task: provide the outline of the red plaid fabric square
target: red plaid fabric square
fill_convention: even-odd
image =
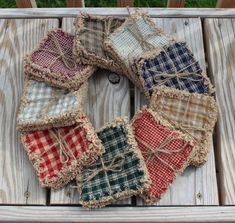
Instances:
[[[26,56],[24,68],[26,74],[35,78],[35,79],[45,81],[54,86],[67,88],[68,89],[78,89],[81,84],[85,81],[92,75],[95,70],[95,68],[89,65],[85,65],[77,64],[73,56],[72,50],[73,48],[74,36],[59,29],[56,29],[49,32],[46,38],[43,39],[38,48],[35,49],[31,54]]]
[[[194,142],[187,136],[179,132],[174,130],[170,124],[164,120],[160,119],[159,116],[150,109],[144,108],[139,112],[135,115],[132,121],[132,126],[134,130],[134,135],[140,149],[145,160],[152,184],[151,188],[148,194],[146,194],[146,202],[150,203],[159,199],[160,199],[161,195],[166,192],[171,183],[173,182],[177,175],[183,171],[183,169],[187,167],[189,159],[194,151]]]
[[[51,187],[56,189],[64,185],[74,178],[81,169],[84,166],[88,163],[92,162],[104,152],[104,148],[87,118],[83,117],[79,123],[72,126],[47,130],[26,133],[21,135],[22,142],[35,169],[42,186]]]

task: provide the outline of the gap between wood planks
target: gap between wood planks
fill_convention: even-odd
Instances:
[[[219,138],[220,137],[216,137],[220,134],[219,130],[219,126],[218,122],[217,122],[214,129],[213,136],[213,143],[215,162],[216,172],[216,176],[218,193],[219,205],[222,205],[222,196],[221,187],[220,170],[220,166],[219,164],[221,160],[221,156],[220,151],[222,151],[218,148],[218,144],[217,141]],[[209,64],[210,63],[209,56],[207,50],[207,43],[205,34],[206,30],[205,25],[205,18],[200,18],[202,27],[203,43],[205,56],[206,66],[206,72],[210,79],[213,85],[215,86],[214,79],[214,77],[210,69],[208,68],[210,67]],[[213,95],[215,99],[215,95]]]

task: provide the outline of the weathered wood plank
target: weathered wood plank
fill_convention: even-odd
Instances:
[[[16,4],[18,8],[36,8],[37,6],[36,1],[34,0],[16,0]]]
[[[85,7],[85,5],[84,0],[66,0],[67,4],[67,7]]]
[[[217,156],[220,183],[219,181],[221,196],[222,205],[235,205],[235,180],[234,176],[235,170],[235,120],[234,116],[235,112],[235,43],[235,19],[206,19],[204,25],[207,57],[209,69],[209,72],[213,77],[216,89],[216,97],[219,111],[217,129],[216,142],[217,148],[216,152]]]
[[[124,16],[128,16],[128,12],[126,8],[107,8],[92,8],[39,8],[35,9],[0,9],[0,18],[32,18],[32,17],[36,18],[40,18],[44,17],[49,18],[55,18],[72,17],[76,16],[80,12],[84,12],[97,15],[109,15]],[[200,17],[204,18],[223,17],[235,17],[235,8],[226,9],[218,8],[217,9],[211,8],[184,8],[180,9],[170,8],[140,8],[148,12],[150,16],[155,17],[185,17],[196,18]]]
[[[126,77],[117,75],[117,77],[120,77],[120,82],[116,84],[112,84],[109,80],[110,76],[109,77],[110,72],[104,70],[100,70],[95,73],[89,80],[89,85],[87,105],[87,113],[89,117],[95,128],[99,128],[103,126],[106,122],[111,121],[115,118],[119,116],[126,116],[130,117],[130,99],[129,82]],[[51,204],[75,204],[79,203],[78,193],[76,191],[72,191],[70,185],[62,189],[55,192],[53,190],[51,193]],[[69,32],[74,32],[74,28],[73,24],[74,20],[73,18],[65,18],[62,22],[62,28]],[[123,201],[117,203],[119,204],[131,204],[131,199],[127,199]]]
[[[129,6],[130,7],[134,7],[134,0],[117,0],[117,7],[125,7]]]
[[[110,222],[137,222],[188,222],[234,222],[235,216],[235,206],[213,207],[143,207],[111,207],[88,211],[80,207],[58,207],[18,206],[0,206],[0,222],[71,222],[103,222],[101,223]]]
[[[9,204],[46,204],[46,196],[45,191],[39,184],[32,166],[28,159],[19,139],[19,135],[16,131],[16,117],[22,92],[23,78],[23,57],[34,48],[35,48],[41,39],[46,34],[47,30],[58,26],[58,20],[54,19],[8,20],[2,19],[0,22],[0,127],[0,195],[0,203]]]
[[[204,165],[198,168],[192,167],[187,168],[185,172],[180,176],[176,180],[169,190],[157,204],[158,205],[218,205],[218,197],[216,176],[215,167],[214,152],[213,145],[211,145],[210,153],[208,162]],[[170,34],[172,34],[180,40],[185,40],[194,53],[195,56],[199,61],[203,69],[205,70],[205,61],[203,44],[201,23],[200,19],[193,18],[187,19],[178,19],[170,19],[165,18],[163,19],[156,19],[157,24],[165,31]],[[143,99],[143,95],[136,89],[135,102],[136,103],[135,108],[137,109],[147,102]],[[141,199],[139,204],[142,204]]]
[[[183,0],[168,0],[167,5],[167,7],[175,8],[179,8],[184,7],[185,1]]]
[[[217,0],[217,2],[216,7],[219,8],[231,8],[235,7],[235,1],[233,0]]]

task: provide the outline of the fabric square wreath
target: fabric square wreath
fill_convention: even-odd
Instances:
[[[117,73],[122,74],[122,69],[120,65],[112,59],[109,53],[105,50],[104,45],[104,40],[120,26],[125,20],[124,18],[107,16],[94,16],[86,14],[82,14],[77,17],[75,26],[76,32],[74,47],[74,53],[76,57],[78,63],[90,64],[102,68],[110,70]]]
[[[152,184],[150,190],[146,193],[145,198],[147,203],[151,203],[156,201],[156,200],[160,199],[161,195],[166,192],[168,188],[173,182],[177,175],[181,173],[187,166],[191,156],[194,152],[194,143],[191,138],[174,129],[167,121],[161,118],[155,113],[150,109],[143,108],[142,110],[137,113],[134,117],[132,121],[132,126],[134,131],[134,135],[140,149],[145,160]]]
[[[150,108],[156,111],[178,129],[186,134],[191,135],[197,143],[197,149],[195,154],[190,163],[194,165],[198,165],[202,164],[206,162],[208,158],[209,147],[212,136],[213,129],[215,125],[217,118],[217,107],[214,98],[203,94],[190,93],[183,91],[178,90],[165,87],[159,87],[155,88],[150,101]]]
[[[75,125],[61,128],[55,128],[48,130],[37,131],[21,134],[21,140],[36,171],[40,182],[42,186],[49,187],[56,189],[61,187],[73,179],[81,169],[84,166],[98,158],[104,151],[104,149],[91,124],[85,116],[82,116]]]
[[[70,91],[63,89],[55,88],[50,86],[44,82],[40,82],[36,80],[31,80],[26,78],[19,112],[17,122],[17,126],[20,131],[26,131],[41,130],[54,127],[59,127],[66,126],[74,124],[77,116],[83,114],[83,110],[84,100],[86,96],[87,92],[87,83],[85,83],[81,86],[79,90],[75,91]]]
[[[162,46],[170,43],[173,39],[165,34],[161,29],[157,27],[155,23],[148,17],[145,15],[136,14],[131,16],[113,33],[105,40],[105,45],[107,49],[119,63],[123,64],[125,70],[125,74],[129,77],[132,82],[138,86],[140,86],[140,83],[138,77],[133,70],[134,68],[133,66],[134,60],[147,51],[157,48],[162,47]]]
[[[95,70],[95,68],[89,65],[85,65],[77,64],[74,57],[72,53],[73,44],[74,40],[74,36],[60,29],[56,29],[49,32],[46,37],[42,40],[38,48],[37,48],[30,54],[26,56],[24,66],[26,74],[33,77],[34,79],[46,81],[51,85],[58,87],[62,87],[68,89],[78,89],[82,83],[86,81],[93,73]]]
[[[136,61],[136,64],[139,75],[140,80],[145,91],[145,95],[149,98],[151,94],[154,87],[157,86],[165,85],[165,86],[187,91],[192,93],[193,92],[205,94],[210,94],[213,92],[212,85],[208,77],[203,72],[198,62],[194,57],[194,56],[187,46],[185,42],[176,42],[172,44],[165,46],[158,50],[154,50],[150,52]]]
[[[116,200],[120,200],[133,195],[140,194],[149,188],[149,183],[147,170],[142,156],[133,137],[132,129],[130,127],[127,123],[127,119],[118,118],[112,123],[107,125],[100,130],[97,133],[105,149],[105,153],[95,162],[86,167],[77,177],[77,182],[80,194],[80,200],[83,206],[87,208],[93,208],[102,207],[111,203]]]

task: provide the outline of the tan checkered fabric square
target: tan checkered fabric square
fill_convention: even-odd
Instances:
[[[185,133],[190,135],[196,140],[198,144],[198,148],[196,153],[191,162],[192,165],[198,165],[202,164],[207,161],[208,153],[208,149],[214,126],[216,122],[217,116],[217,110],[216,103],[213,97],[201,94],[194,93],[190,93],[183,91],[166,87],[155,87],[150,102],[150,108],[159,113],[173,125],[178,129]]]
[[[117,62],[113,60],[111,56],[104,48],[103,44],[105,39],[119,27],[125,20],[124,18],[107,16],[94,16],[86,14],[82,14],[77,17],[75,25],[76,31],[75,41],[74,46],[74,53],[76,56],[77,62],[87,64],[94,65],[101,68],[108,69],[114,72],[121,74],[123,73],[121,66]]]

